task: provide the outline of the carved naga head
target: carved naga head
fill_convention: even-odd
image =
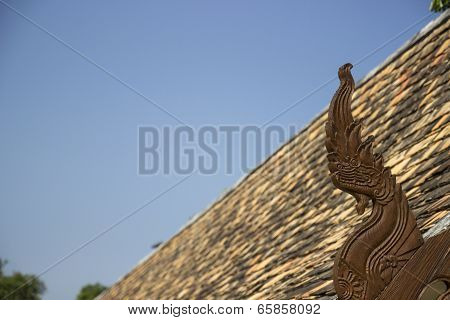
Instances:
[[[362,141],[361,136],[361,122],[353,118],[351,111],[351,98],[355,88],[355,83],[350,71],[353,66],[350,64],[344,64],[338,71],[340,86],[334,95],[329,107],[328,120],[326,124],[326,148],[328,152],[329,169],[331,174],[331,178],[335,186],[345,192],[349,193],[357,199],[357,211],[362,215],[370,199],[374,200],[383,198],[385,190],[390,188],[390,184],[395,183],[392,178],[389,170],[383,167],[383,159],[381,155],[377,154],[373,155],[372,145],[374,138],[370,135],[366,140]]]

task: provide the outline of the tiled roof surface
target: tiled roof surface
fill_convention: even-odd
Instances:
[[[335,298],[331,277],[334,254],[354,227],[371,212],[368,208],[362,217],[357,215],[353,198],[334,187],[329,178],[324,143],[326,114],[323,113],[251,173],[232,190],[109,289],[101,298],[110,299],[270,299]],[[450,85],[450,25],[448,12],[418,37],[389,60],[373,74],[359,83],[353,97],[353,115],[364,120],[365,131],[375,135],[375,151],[383,153],[385,159],[405,191],[420,228],[424,233],[448,214],[450,205]]]

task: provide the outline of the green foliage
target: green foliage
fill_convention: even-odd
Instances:
[[[3,267],[7,264],[7,260],[4,260],[0,259],[0,278],[3,277]]]
[[[32,275],[23,274],[19,272],[14,272],[11,276],[6,276],[3,271],[3,267],[6,265],[7,261],[0,259],[0,299],[15,300],[36,300],[41,299],[41,296],[45,290],[45,286],[43,282]]]
[[[99,283],[94,283],[96,284],[90,284],[86,285],[82,288],[77,296],[78,301],[79,300],[92,300],[96,298],[100,293],[107,289],[108,288]]]
[[[450,6],[450,0],[432,0],[431,4],[430,5],[430,10],[434,12],[440,12],[445,10],[449,8]]]

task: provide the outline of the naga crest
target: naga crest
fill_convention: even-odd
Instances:
[[[326,146],[328,153],[329,168],[334,185],[338,188],[354,196],[357,201],[357,209],[358,213],[362,214],[367,206],[369,199],[376,199],[379,201],[389,201],[392,196],[392,191],[395,184],[395,177],[392,176],[390,170],[383,167],[383,157],[379,154],[373,154],[372,145],[374,140],[374,136],[369,136],[366,140],[362,141],[361,136],[361,122],[353,118],[351,111],[351,99],[355,86],[353,78],[350,72],[352,64],[346,64],[340,68],[338,73],[340,81],[340,85],[331,102],[328,115],[329,120],[326,125]]]
[[[351,112],[351,99],[355,88],[355,84],[350,71],[352,64],[345,64],[339,70],[340,85],[330,104],[326,126],[326,148],[328,152],[328,164],[333,184],[343,191],[352,195],[357,201],[356,209],[359,214],[363,214],[371,199],[373,206],[371,214],[346,241],[337,254],[334,266],[333,278],[336,291],[340,299],[375,299],[390,282],[423,243],[423,239],[417,226],[415,218],[411,213],[404,193],[389,169],[384,167],[382,155],[373,153],[374,136],[368,136],[364,141],[361,137],[362,122],[354,119]]]

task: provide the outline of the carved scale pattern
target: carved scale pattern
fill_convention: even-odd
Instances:
[[[410,211],[406,197],[389,168],[385,168],[383,164],[383,157],[379,154],[373,154],[373,147],[374,137],[370,136],[365,140],[361,140],[361,122],[353,118],[351,111],[351,98],[355,88],[355,84],[350,71],[352,64],[345,64],[339,70],[340,85],[330,104],[326,126],[326,146],[328,153],[329,168],[333,184],[338,188],[352,195],[357,201],[356,209],[359,214],[364,213],[370,199],[373,205],[372,213],[345,242],[337,254],[334,266],[333,275],[334,285],[339,299],[375,299],[423,243],[423,239],[417,226],[415,218]]]

